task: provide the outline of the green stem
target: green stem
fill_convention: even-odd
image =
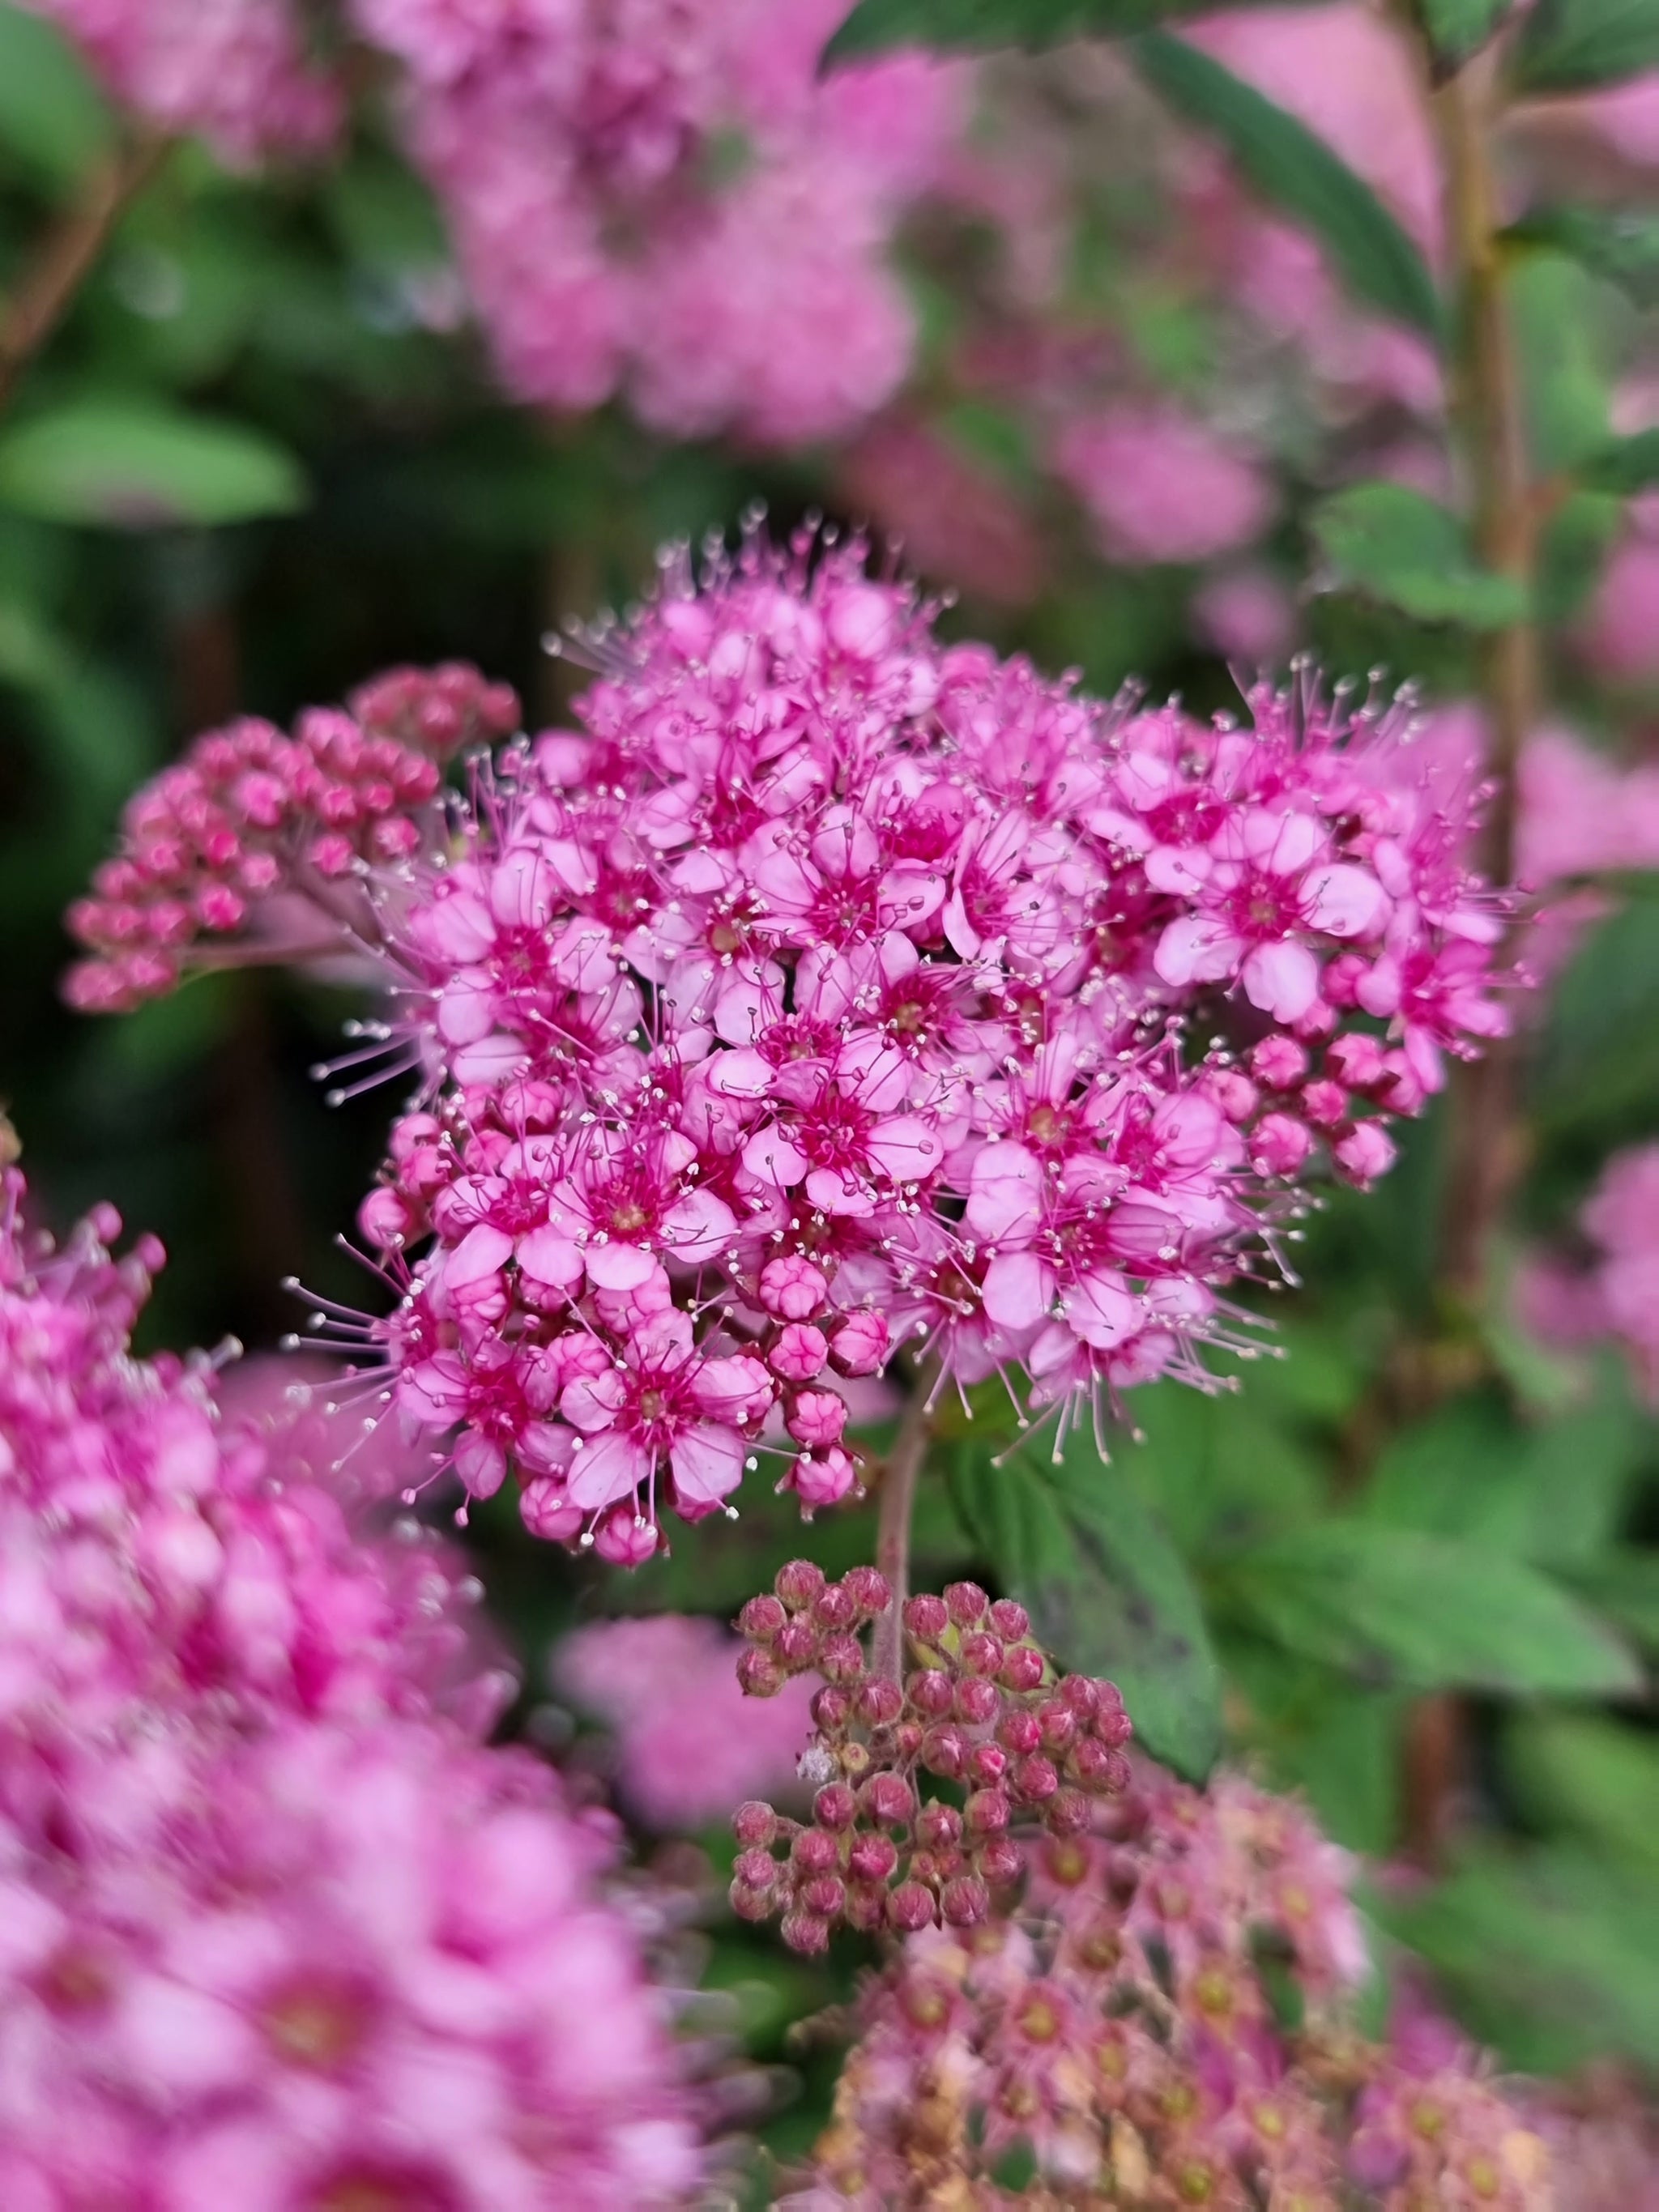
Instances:
[[[910,1534],[916,1486],[931,1437],[930,1401],[934,1378],[930,1368],[919,1371],[892,1449],[885,1460],[879,1491],[876,1565],[888,1583],[891,1596],[890,1609],[875,1624],[872,1656],[873,1672],[897,1682],[902,1681],[904,1639],[902,1613],[908,1592]]]

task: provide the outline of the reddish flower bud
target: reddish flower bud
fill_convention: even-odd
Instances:
[[[793,1611],[798,1611],[811,1604],[824,1586],[824,1577],[821,1569],[809,1560],[799,1559],[784,1565],[775,1578],[775,1589],[778,1597]]]
[[[994,1888],[1006,1888],[1018,1881],[1025,1870],[1025,1856],[1019,1844],[1012,1837],[1005,1834],[986,1838],[975,1854],[975,1867],[981,1878]]]
[[[823,1875],[807,1881],[799,1893],[799,1904],[807,1911],[829,1921],[839,1917],[843,1909],[846,1895],[845,1885],[837,1876]]]
[[[1000,1678],[1005,1688],[1019,1694],[1027,1694],[1041,1686],[1045,1670],[1044,1655],[1033,1645],[1016,1645],[1006,1652],[1000,1671]]]
[[[902,1763],[915,1759],[927,1732],[919,1720],[907,1719],[896,1724],[891,1734],[895,1757]]]
[[[746,1887],[735,1879],[728,1888],[728,1901],[737,1917],[748,1922],[762,1922],[770,1917],[775,1909],[774,1893]]]
[[[1000,1668],[1004,1656],[1003,1648],[998,1638],[986,1632],[973,1632],[963,1636],[960,1650],[960,1664],[969,1674],[988,1678],[994,1677]]]
[[[1091,1720],[1091,1732],[1097,1740],[1114,1749],[1121,1748],[1133,1735],[1133,1723],[1121,1704],[1110,1705],[1103,1699]]]
[[[1036,1714],[1011,1709],[1004,1712],[997,1725],[997,1741],[1015,1756],[1028,1755],[1036,1751],[1042,1741],[1040,1723]]]
[[[739,1633],[752,1642],[769,1642],[784,1626],[787,1617],[785,1608],[777,1598],[770,1595],[760,1595],[747,1600],[738,1618],[737,1627]]]
[[[854,1706],[854,1699],[845,1689],[836,1686],[826,1685],[813,1695],[810,1709],[814,1723],[821,1732],[827,1735],[837,1735],[845,1728]]]
[[[928,1730],[923,1738],[919,1754],[921,1764],[929,1771],[945,1778],[956,1778],[963,1773],[966,1760],[967,1745],[961,1730],[952,1723],[944,1723]]]
[[[739,1806],[732,1816],[733,1833],[738,1844],[745,1847],[766,1847],[775,1840],[778,1829],[778,1817],[771,1805],[760,1801],[748,1801]]]
[[[803,1955],[820,1955],[828,1950],[830,1932],[829,1923],[825,1919],[809,1911],[798,1910],[785,1915],[781,1923],[781,1933],[786,1946]]]
[[[1011,1787],[1020,1802],[1031,1804],[1045,1802],[1053,1796],[1060,1785],[1057,1771],[1050,1760],[1038,1754],[1019,1760],[1010,1778]]]
[[[994,1632],[1006,1643],[1018,1643],[1029,1634],[1030,1620],[1026,1610],[1014,1601],[1002,1598],[994,1602],[990,1609],[990,1625]]]
[[[847,1632],[829,1634],[823,1638],[817,1659],[818,1670],[832,1683],[856,1684],[865,1671],[864,1653],[856,1636]]]
[[[987,1595],[976,1583],[963,1581],[947,1585],[943,1594],[945,1604],[951,1620],[960,1628],[975,1627],[985,1619],[989,1601]]]
[[[1006,1793],[999,1788],[978,1790],[969,1796],[963,1811],[968,1828],[978,1836],[1000,1833],[1006,1830],[1012,1817],[1012,1803]]]
[[[891,1601],[890,1590],[885,1577],[874,1567],[867,1565],[853,1567],[842,1579],[842,1587],[851,1594],[861,1616],[866,1619],[873,1618],[889,1610]]]
[[[897,1885],[889,1894],[886,1900],[886,1917],[889,1924],[898,1933],[915,1933],[933,1924],[936,1917],[937,1907],[933,1895],[925,1886],[915,1880]]]
[[[860,1882],[848,1885],[842,1912],[847,1924],[859,1933],[874,1934],[882,1929],[886,1920],[887,1893],[884,1882]]]
[[[750,1891],[769,1891],[775,1886],[781,1869],[778,1863],[765,1850],[750,1850],[740,1854],[734,1863],[733,1876],[735,1881]]]
[[[1081,1790],[1064,1784],[1048,1802],[1043,1814],[1044,1823],[1051,1833],[1057,1835],[1080,1834],[1088,1826],[1090,1815],[1089,1801]]]
[[[842,1583],[829,1583],[814,1599],[811,1608],[813,1618],[823,1628],[845,1632],[855,1626],[860,1619],[860,1609],[854,1595]]]
[[[975,1785],[985,1787],[995,1785],[1001,1781],[1008,1765],[1007,1753],[997,1744],[981,1744],[974,1747],[969,1754],[967,1765],[967,1778]]]
[[[817,1792],[813,1802],[813,1817],[821,1828],[834,1832],[845,1831],[853,1826],[858,1813],[858,1802],[853,1790],[843,1783],[828,1784]]]
[[[918,1844],[923,1849],[933,1851],[952,1848],[960,1844],[963,1833],[963,1817],[954,1808],[933,1802],[918,1816],[915,1830]]]
[[[809,1877],[830,1871],[839,1865],[839,1847],[835,1838],[825,1831],[818,1828],[805,1828],[796,1834],[791,1847],[791,1859],[804,1875]]]
[[[780,1663],[793,1672],[802,1671],[814,1664],[818,1656],[819,1640],[817,1632],[808,1618],[802,1615],[790,1620],[775,1638],[772,1648]]]
[[[896,1870],[898,1859],[897,1849],[890,1838],[883,1835],[860,1836],[852,1846],[848,1863],[849,1874],[855,1881],[862,1882],[886,1882]]]
[[[952,1710],[955,1698],[955,1688],[952,1678],[945,1669],[925,1669],[914,1672],[907,1678],[906,1691],[909,1702],[915,1712],[927,1718],[942,1718]]]
[[[783,1686],[787,1675],[765,1651],[752,1647],[739,1656],[736,1671],[739,1684],[745,1694],[767,1698],[777,1695]]]
[[[943,1635],[949,1622],[950,1615],[944,1599],[930,1594],[922,1594],[912,1597],[906,1602],[902,1616],[904,1626],[909,1634],[923,1644],[936,1644]]]
[[[860,1787],[859,1805],[865,1818],[877,1826],[900,1826],[910,1820],[915,1814],[915,1796],[909,1784],[900,1776],[882,1771],[870,1775]]]
[[[975,1876],[959,1876],[946,1883],[940,1898],[941,1914],[946,1924],[957,1927],[969,1927],[982,1923],[989,1916],[990,1899],[986,1883]]]
[[[1037,1717],[1043,1745],[1050,1752],[1064,1752],[1076,1738],[1079,1729],[1078,1715],[1066,1705],[1056,1699],[1044,1704],[1038,1711]]]
[[[897,1685],[884,1676],[872,1676],[860,1686],[855,1708],[859,1718],[866,1727],[873,1729],[890,1727],[897,1721],[903,1709],[903,1694]]]
[[[1058,1694],[1064,1704],[1074,1712],[1083,1717],[1091,1716],[1099,1703],[1100,1686],[1086,1676],[1073,1674],[1064,1677],[1059,1686]]]
[[[957,1716],[968,1725],[978,1727],[989,1724],[1000,1709],[1000,1696],[994,1684],[979,1678],[969,1677],[960,1680],[957,1686],[954,1705]]]
[[[1082,1787],[1096,1794],[1115,1794],[1127,1788],[1132,1775],[1125,1755],[1091,1738],[1076,1746],[1071,1756],[1070,1770]]]

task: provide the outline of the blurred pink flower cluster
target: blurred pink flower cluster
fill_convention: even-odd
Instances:
[[[24,2212],[100,2203],[193,2212],[232,2201],[255,2212],[387,2203],[453,2211],[686,2202],[703,2172],[689,2091],[643,1964],[640,1931],[609,1894],[614,1841],[601,1818],[573,1814],[550,1770],[481,1744],[513,1689],[468,1617],[477,1593],[449,1548],[409,1522],[376,1534],[305,1463],[276,1411],[259,1419],[222,1414],[210,1360],[134,1358],[129,1336],[161,1255],[153,1238],[113,1257],[118,1219],[100,1207],[58,1249],[23,1227],[21,1177],[7,1170],[0,1213],[0,2199]]]
[[[314,802],[275,791],[257,841],[270,895],[325,915],[338,947],[379,963],[398,1014],[379,1042],[428,1079],[360,1218],[400,1300],[390,1322],[359,1324],[359,1348],[383,1345],[401,1417],[454,1443],[462,1482],[485,1497],[515,1468],[532,1528],[635,1563],[659,1547],[663,1505],[694,1519],[724,1506],[763,1444],[807,1509],[836,1503],[859,1484],[840,1379],[878,1374],[908,1339],[963,1384],[1013,1370],[1065,1425],[1100,1394],[1194,1366],[1194,1347],[1229,1326],[1222,1294],[1316,1148],[1360,1185],[1390,1164],[1388,1115],[1416,1112],[1444,1080],[1444,1059],[1502,1030],[1489,960],[1501,913],[1460,859],[1480,798],[1471,776],[1414,752],[1413,703],[1327,696],[1303,672],[1286,693],[1253,690],[1245,724],[1096,703],[977,645],[944,646],[911,591],[866,573],[863,551],[800,538],[781,549],[755,534],[696,575],[683,553],[669,556],[658,599],[628,627],[587,641],[604,672],[578,704],[582,728],[510,743],[459,797],[376,817],[332,889],[318,870]],[[247,794],[230,769],[216,785],[206,836],[246,837]],[[210,941],[215,960],[260,945],[259,905]],[[144,793],[118,872],[155,872]],[[191,867],[194,849],[174,808],[161,837],[167,868]],[[110,884],[77,927],[106,949]],[[191,956],[188,923],[165,953],[169,974]],[[330,745],[351,753],[350,724],[329,715]]]
[[[630,1811],[655,1830],[690,1830],[728,1819],[734,1806],[758,1795],[788,1796],[796,1787],[796,1765],[811,1732],[809,1686],[804,1680],[786,1686],[764,1703],[744,1696],[735,1671],[741,1644],[723,1626],[707,1616],[662,1615],[592,1622],[576,1630],[556,1646],[550,1670],[554,1689],[611,1727],[616,1739],[615,1784]]]
[[[57,23],[80,48],[112,95],[156,134],[198,134],[232,167],[246,167],[279,155],[315,155],[332,142],[343,120],[345,103],[336,81],[308,58],[303,26],[291,0],[23,0],[23,4]]]
[[[1489,2205],[1506,2212],[1543,2212],[1547,2204],[1547,2146],[1481,2076],[1469,2052],[1380,2051],[1357,2038],[1351,2007],[1369,1966],[1363,1927],[1346,1892],[1351,1864],[1297,1806],[1224,1774],[1202,1795],[1147,1769],[1130,1795],[1098,1810],[1092,1830],[1046,1845],[1019,1912],[969,1935],[929,1929],[865,1988],[857,2033],[810,2186],[784,2201],[796,2212],[959,2201],[998,2207],[1030,2201],[996,2177],[1005,2160],[1022,2148],[1035,2159],[1037,2189],[1146,2204],[1323,2206],[1355,2199],[1387,2207]],[[1261,1970],[1264,1955],[1282,1960],[1301,2016],[1288,2028]]]
[[[1544,1340],[1569,1346],[1609,1335],[1623,1346],[1640,1389],[1650,1402],[1659,1406],[1659,1144],[1644,1144],[1613,1155],[1577,1216],[1584,1249],[1575,1257],[1551,1254],[1533,1258],[1516,1285],[1522,1316]]]
[[[681,437],[729,429],[764,443],[801,443],[842,430],[891,396],[907,370],[915,333],[911,308],[886,259],[893,227],[907,203],[931,185],[961,124],[962,72],[907,56],[817,82],[817,57],[842,11],[836,0],[538,0],[483,10],[458,0],[354,0],[359,29],[403,63],[409,141],[447,208],[464,270],[509,387],[520,398],[563,410],[589,409],[625,387],[647,422]]]

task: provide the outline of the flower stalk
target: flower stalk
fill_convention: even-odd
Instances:
[[[136,142],[94,167],[82,194],[50,232],[11,298],[0,306],[0,410],[8,404],[24,371],[59,326],[131,200],[155,172],[166,151],[167,141],[149,137]]]

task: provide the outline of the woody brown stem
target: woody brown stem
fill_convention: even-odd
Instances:
[[[1498,112],[1495,56],[1479,58],[1431,95],[1445,177],[1447,225],[1459,281],[1459,316],[1452,398],[1468,473],[1474,539],[1486,566],[1516,583],[1529,603],[1535,585],[1540,509],[1528,468],[1518,361],[1505,296],[1492,139]],[[1500,1043],[1459,1073],[1453,1088],[1441,1283],[1455,1308],[1478,1308],[1485,1295],[1488,1246],[1518,1173],[1522,1151],[1516,1113],[1514,1054]],[[1492,882],[1506,884],[1514,873],[1516,772],[1522,749],[1537,718],[1541,691],[1540,642],[1535,624],[1528,613],[1492,633],[1484,647],[1482,677],[1497,787],[1482,839],[1481,864]]]
[[[887,1612],[877,1619],[873,1634],[872,1665],[875,1674],[902,1683],[903,1672],[903,1608],[908,1592],[910,1534],[916,1486],[932,1433],[929,1405],[933,1382],[933,1370],[924,1368],[917,1376],[892,1449],[885,1460],[879,1491],[876,1565],[888,1583],[892,1600]]]
[[[128,204],[155,170],[165,150],[164,142],[147,140],[98,165],[80,197],[49,233],[14,294],[0,308],[0,409],[8,403],[22,373],[62,321]]]

